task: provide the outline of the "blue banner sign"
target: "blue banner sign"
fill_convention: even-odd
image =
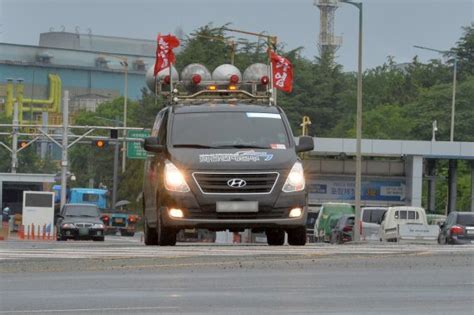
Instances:
[[[332,178],[326,177],[318,179],[309,179],[308,182],[309,199],[313,202],[322,201],[353,201],[355,198],[355,182],[353,178],[347,177],[334,177]],[[366,178],[362,181],[361,194],[361,200],[366,201],[405,202],[406,191],[405,179],[395,178],[397,179],[376,179]]]

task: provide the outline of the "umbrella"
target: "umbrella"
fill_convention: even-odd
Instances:
[[[116,208],[124,206],[131,204],[132,203],[127,200],[122,200],[118,201],[115,205],[115,209]]]

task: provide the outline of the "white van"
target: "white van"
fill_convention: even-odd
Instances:
[[[379,241],[380,237],[379,233],[380,231],[380,224],[384,215],[388,208],[386,207],[363,207],[361,210],[361,218],[362,224],[361,235],[361,239],[367,241]]]
[[[380,230],[380,236],[382,241],[395,242],[436,242],[439,231],[439,227],[435,225],[428,225],[425,210],[419,207],[414,207],[403,206],[399,207],[390,207],[385,214],[381,223]]]

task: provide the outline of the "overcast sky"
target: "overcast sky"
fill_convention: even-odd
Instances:
[[[278,36],[280,42],[285,42],[287,49],[304,46],[303,56],[312,58],[318,54],[316,39],[319,33],[319,11],[313,4],[312,0],[127,0],[0,0],[0,42],[37,45],[39,40],[39,33],[49,31],[51,27],[58,32],[63,24],[67,31],[75,32],[77,26],[82,34],[90,28],[93,34],[149,39],[155,39],[158,32],[164,33],[173,32],[179,26],[187,33],[210,22],[218,26],[228,22],[235,28],[257,32],[265,31]],[[397,62],[408,62],[417,54],[423,61],[440,57],[435,53],[414,49],[412,45],[420,45],[443,50],[451,48],[463,33],[461,27],[469,25],[474,19],[474,0],[361,0],[364,4],[364,68],[378,65],[384,62],[389,55],[394,56]],[[346,71],[355,70],[357,61],[357,39],[358,13],[355,7],[342,3],[337,11],[335,25],[336,35],[343,35],[343,45],[337,52],[337,61],[343,65]]]

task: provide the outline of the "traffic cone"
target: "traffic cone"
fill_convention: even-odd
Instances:
[[[34,240],[35,240],[35,226],[33,222],[31,225],[31,239]]]
[[[24,226],[25,225],[20,225],[19,227],[18,236],[20,240],[24,240],[25,239]]]

